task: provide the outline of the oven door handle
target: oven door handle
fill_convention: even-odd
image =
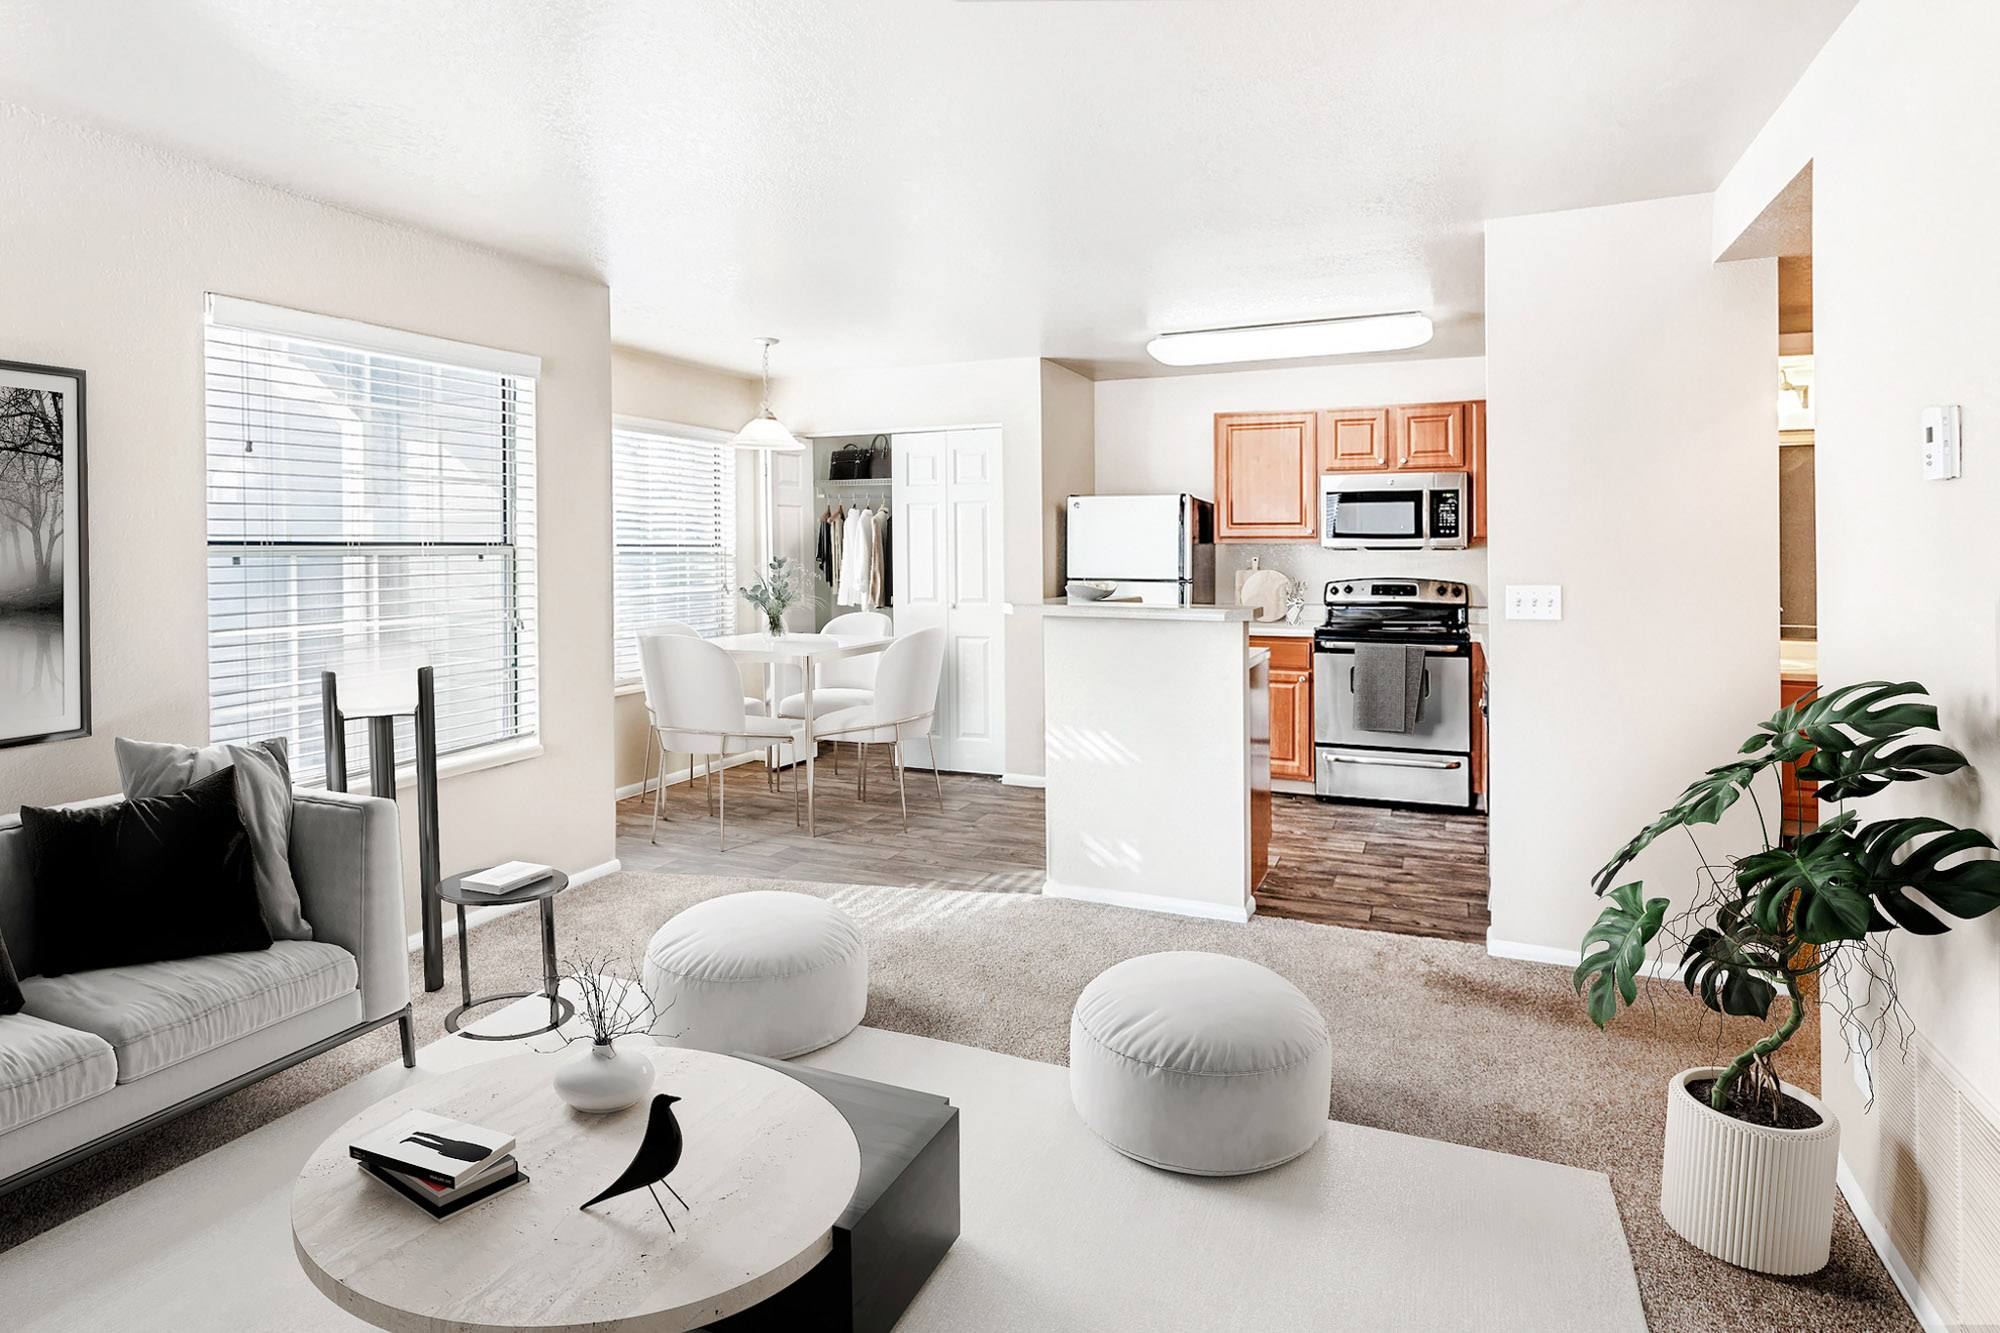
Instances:
[[[1335,763],[1443,770],[1456,770],[1463,767],[1463,761],[1455,760],[1409,759],[1384,756],[1366,756],[1339,754],[1328,754],[1326,758]]]

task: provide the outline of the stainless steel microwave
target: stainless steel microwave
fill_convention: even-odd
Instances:
[[[1320,479],[1320,540],[1323,547],[1345,549],[1460,549],[1468,545],[1472,506],[1467,473],[1325,472]]]

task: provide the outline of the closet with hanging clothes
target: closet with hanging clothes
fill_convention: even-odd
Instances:
[[[811,562],[816,584],[816,627],[823,627],[831,618],[853,611],[887,610],[895,605],[891,500],[893,492],[892,453],[887,435],[819,438],[815,442],[817,520]]]

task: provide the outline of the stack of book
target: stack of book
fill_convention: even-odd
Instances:
[[[438,1220],[529,1179],[514,1158],[514,1137],[422,1111],[410,1111],[353,1141],[349,1152],[365,1173]]]

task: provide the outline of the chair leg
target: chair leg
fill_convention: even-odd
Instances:
[[[641,795],[645,794],[651,784],[653,755],[658,733],[649,716],[647,732],[647,743],[642,768]]]
[[[940,812],[944,810],[942,795],[941,780],[938,769],[934,734],[927,733],[925,737],[931,761]]]
[[[801,782],[800,775],[803,765],[796,745],[794,745],[791,771],[795,802],[795,827],[803,823],[802,815]]]
[[[718,772],[721,756],[716,756],[710,766],[720,788],[717,805],[718,831],[718,842],[719,850],[726,851],[726,768],[722,768]]]
[[[416,1068],[415,1026],[412,1007],[406,1006],[398,1019],[402,1061],[406,1068]]]
[[[664,770],[664,749],[662,745],[661,752],[660,774],[653,791],[651,835],[651,841],[657,845],[657,830],[664,794],[665,781]],[[649,738],[655,735],[649,727]]]
[[[904,831],[909,832],[907,802],[905,792],[903,747],[899,737],[894,746],[894,755],[897,772],[899,802],[901,809]]]

